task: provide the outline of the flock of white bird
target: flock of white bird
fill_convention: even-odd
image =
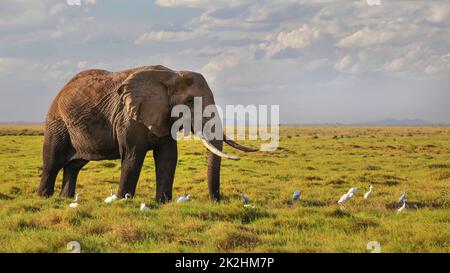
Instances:
[[[119,199],[118,195],[113,194],[113,191],[111,187],[110,189],[110,196],[104,199],[104,203],[110,204]],[[181,203],[189,201],[191,198],[191,196],[186,194],[182,196],[178,198],[177,198],[176,202]],[[69,206],[71,208],[76,208],[80,205],[79,204],[78,202],[80,194],[76,194],[74,201],[75,202],[70,203]],[[151,209],[145,205],[147,204],[141,202],[140,207],[140,211],[147,211]],[[132,198],[132,194],[127,193],[122,200],[127,200]]]
[[[358,190],[357,188],[351,187],[348,192],[342,195],[338,202],[338,206],[339,205],[341,209],[345,209],[344,203],[352,198]],[[406,189],[399,199],[399,203],[402,205],[396,210],[399,212],[403,211],[406,207]],[[370,184],[369,190],[363,195],[364,199],[368,199],[371,195],[374,187]]]
[[[337,203],[341,209],[345,209],[344,203],[352,199],[358,190],[358,188],[353,187],[348,190],[348,193],[343,194]],[[397,211],[399,212],[403,211],[406,207],[406,189],[400,197],[398,201],[401,205]],[[244,208],[255,208],[255,206],[250,203],[250,197],[243,193],[241,193],[242,199],[244,203]],[[113,192],[112,188],[110,188],[110,195],[104,201],[105,203],[110,204],[119,199]],[[182,203],[187,202],[191,199],[191,195],[184,194],[184,195],[177,198],[176,201],[178,203]],[[78,201],[80,195],[76,194],[74,201],[68,205],[71,208],[76,208],[79,206]],[[368,199],[371,195],[373,191],[374,187],[370,184],[369,190],[363,195],[364,199]],[[295,201],[299,200],[301,196],[301,192],[297,189],[292,196],[292,200]],[[147,211],[151,209],[144,203],[140,203],[140,211]],[[131,194],[127,193],[122,200],[126,200],[132,198]]]

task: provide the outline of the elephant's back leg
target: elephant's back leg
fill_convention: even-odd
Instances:
[[[48,197],[52,196],[54,192],[55,181],[59,171],[66,165],[74,153],[74,149],[71,147],[70,140],[65,123],[61,120],[53,120],[50,122],[47,121],[46,125],[43,149],[43,159],[42,174],[40,184],[38,191],[38,195]]]
[[[73,198],[75,195],[77,178],[80,171],[89,161],[88,160],[78,159],[74,159],[66,164],[64,167],[63,172],[63,178],[62,187],[60,195],[60,197]]]

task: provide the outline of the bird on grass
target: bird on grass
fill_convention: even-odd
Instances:
[[[255,206],[250,204],[250,199],[248,195],[241,193],[242,199],[244,203],[244,208],[255,208]]]
[[[403,201],[403,205],[396,211],[399,212],[403,211],[406,207],[406,199]]]
[[[184,194],[183,196],[177,198],[176,202],[179,203],[186,202],[190,200],[191,196],[189,195]]]
[[[405,189],[403,193],[400,197],[398,201],[398,202],[403,205],[396,211],[399,212],[403,211],[406,208],[407,194]]]
[[[368,199],[370,196],[372,192],[373,188],[372,184],[371,186],[370,184],[369,191],[364,194],[364,199]]]
[[[299,200],[301,196],[301,192],[298,190],[297,190],[293,193],[292,198],[295,202],[296,201]]]
[[[358,193],[358,188],[352,187],[352,189],[351,187],[347,193],[352,195],[353,196],[357,191]]]
[[[351,195],[350,195],[347,193],[346,193],[342,195],[338,202],[339,205],[341,209],[343,209],[346,207],[342,204],[346,201],[350,199],[351,199]]]
[[[113,195],[113,191],[111,187],[110,190],[110,196],[105,199],[104,202],[109,204],[118,199],[118,198],[114,193]]]
[[[341,197],[338,202],[339,205],[341,209],[345,209],[345,205],[344,207],[343,203],[351,199],[358,190],[357,188],[351,187],[348,192],[341,196]]]
[[[405,189],[402,195],[401,195],[398,201],[399,203],[403,203],[405,202],[407,197],[406,191]]]
[[[72,208],[77,208],[79,204],[78,203],[79,194],[76,194],[75,198],[73,203],[69,204],[69,207]]]
[[[130,193],[126,193],[123,199],[121,200],[127,200],[132,198],[133,197]]]
[[[145,203],[141,203],[140,206],[140,211],[149,211],[150,209],[151,208],[147,207]]]
[[[247,197],[247,195],[242,193],[241,195],[243,200],[244,204],[249,204],[250,203],[250,199],[248,195]]]

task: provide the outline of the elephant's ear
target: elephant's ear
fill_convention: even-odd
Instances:
[[[154,134],[158,137],[167,136],[170,132],[169,122],[170,118],[170,108],[169,104],[172,93],[177,91],[181,75],[173,71],[151,70],[145,70],[143,71],[138,71],[130,75],[121,85],[117,90],[121,98],[124,105],[125,114],[130,118],[143,124]]]

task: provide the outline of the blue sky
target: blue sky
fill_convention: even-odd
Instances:
[[[100,68],[115,71],[143,65],[162,64],[177,70],[192,70],[200,72],[206,77],[214,92],[217,104],[280,104],[281,123],[354,123],[387,118],[408,119],[422,119],[434,122],[450,123],[450,76],[450,1],[382,0],[381,5],[371,6],[364,0],[319,0],[313,1],[275,0],[244,1],[240,0],[159,0],[155,1],[95,0],[81,0],[81,6],[70,6],[63,0],[26,1],[22,0],[3,0],[0,5],[0,121],[43,121],[49,105],[62,86],[75,74],[83,69]]]

